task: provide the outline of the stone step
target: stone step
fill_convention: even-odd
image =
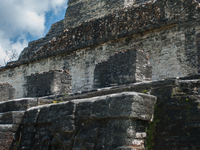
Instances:
[[[45,39],[43,40],[48,39],[48,41],[52,39],[54,37],[55,37],[63,31],[61,30],[59,30],[57,31],[45,36],[44,38]]]
[[[187,124],[185,125],[184,129],[191,129],[196,130],[197,128],[199,132],[200,124],[200,118],[199,120],[195,119],[197,120],[192,120]]]
[[[189,80],[196,79],[200,79],[200,73],[192,75],[191,75],[184,77],[179,77],[179,80]]]
[[[184,110],[192,110],[192,109],[194,110],[189,112],[193,112],[195,109],[196,113],[198,113],[197,109],[198,110],[199,103],[197,102],[198,101],[193,99],[193,102],[191,99],[187,98],[185,98],[185,99],[177,101],[173,101],[167,104],[166,103],[166,108],[170,109],[168,110],[174,110],[172,109],[177,110],[181,110],[179,111]]]
[[[40,39],[40,41],[39,42],[35,41],[36,42],[29,45],[32,46],[32,50],[33,52],[37,50],[41,47],[46,44],[50,41],[51,41],[53,37],[55,37],[63,31],[62,27],[61,29],[57,29],[53,30],[44,37],[45,38]]]
[[[23,118],[24,114],[25,111],[12,111],[10,112],[0,113],[0,124],[14,124],[19,125],[21,122]]]
[[[19,59],[26,59],[32,56],[32,54],[35,54],[33,53],[39,49],[39,48],[48,43],[48,42],[52,40],[52,38],[57,36],[61,33],[63,32],[64,28],[63,20],[62,20],[58,22],[57,22],[52,25],[50,30],[49,31],[46,35],[46,36],[38,40],[30,42],[27,49],[26,47],[23,52],[20,56]]]
[[[63,31],[63,27],[55,27],[53,28],[52,28],[50,32],[47,33],[47,35],[51,35],[49,34],[57,32],[62,32]]]
[[[61,27],[55,28],[57,27],[53,28],[52,29],[49,33],[59,32],[63,31],[63,28]],[[51,34],[46,34],[49,35]]]
[[[194,87],[198,88],[200,85],[200,79],[191,79],[187,80],[178,80],[177,82],[179,86],[180,89],[178,90],[181,91],[179,90],[183,88],[181,87],[188,88],[194,88]]]
[[[169,144],[166,144],[170,146],[174,145],[172,143],[179,141],[181,143],[182,147],[184,147],[190,145],[191,141],[195,141],[198,142],[194,145],[197,146],[199,147],[200,145],[199,141],[198,141],[194,139],[199,139],[200,137],[199,135],[191,135],[188,131],[187,135],[183,136],[178,136],[180,135],[176,136],[168,136],[167,138],[167,135],[164,139],[165,142]],[[192,143],[194,144],[194,142]]]
[[[11,100],[4,102],[0,102],[0,113],[12,111],[24,111],[31,107],[36,106],[38,105],[38,101],[37,98],[23,98],[21,99],[17,99]]]
[[[4,125],[0,125],[0,136],[2,137],[1,133],[12,132],[16,132],[18,130],[19,126],[20,125],[6,124],[2,124]]]
[[[48,43],[50,42],[48,41],[50,41],[54,38],[52,37],[56,37],[60,32],[55,32],[57,33],[52,33],[43,38],[43,40],[38,44],[33,45],[36,47],[33,47],[31,51],[33,52],[38,50],[39,48]]]

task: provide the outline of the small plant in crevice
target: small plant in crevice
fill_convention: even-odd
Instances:
[[[54,100],[53,103],[55,104],[56,103],[60,103],[64,101],[62,100],[58,101],[60,100]]]
[[[187,135],[190,136],[190,134],[191,133],[187,132]]]
[[[147,90],[143,90],[142,93],[147,94],[148,91]]]

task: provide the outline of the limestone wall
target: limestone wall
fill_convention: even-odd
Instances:
[[[60,35],[55,38],[29,55],[26,55],[22,60],[9,64],[5,67],[0,69],[0,81],[3,82],[5,81],[11,84],[16,90],[16,97],[22,97],[28,94],[25,86],[26,80],[26,76],[30,76],[32,73],[43,72],[47,72],[50,70],[68,70],[72,78],[72,91],[89,90],[94,89],[94,71],[97,65],[103,61],[106,61],[116,53],[135,48],[143,51],[148,54],[149,64],[152,68],[152,78],[153,80],[173,77],[184,76],[198,72],[199,58],[199,38],[200,28],[198,24],[199,12],[198,2],[188,1],[181,1],[177,0],[177,4],[176,2],[158,0],[153,3],[149,3],[120,10],[117,14],[110,14],[98,19],[83,23],[77,27],[66,30]]]
[[[145,34],[146,35],[138,34],[130,38],[124,38],[120,40],[116,41],[109,42],[99,46],[82,49],[77,51],[70,54],[61,55],[37,61],[28,65],[22,65],[18,67],[11,69],[5,69],[0,72],[0,81],[6,81],[12,85],[16,90],[16,97],[22,97],[28,94],[27,93],[25,85],[27,81],[25,77],[38,72],[47,72],[54,69],[57,70],[63,69],[65,70],[69,70],[69,72],[72,77],[72,91],[89,90],[93,89],[94,81],[94,74],[95,66],[103,61],[107,60],[112,56],[114,56],[116,52],[120,52],[134,47],[139,47],[149,54],[150,67],[152,66],[152,80],[173,77],[183,76],[198,72],[197,63],[198,65],[198,57],[196,54],[197,51],[195,41],[195,35],[200,31],[198,27],[194,28],[196,34],[192,34],[187,37],[193,39],[192,42],[193,46],[192,49],[187,49],[184,47],[188,46],[186,38],[186,33],[190,31],[190,27],[187,28],[183,27],[184,31],[180,30],[180,28],[176,26],[163,29],[158,30]]]

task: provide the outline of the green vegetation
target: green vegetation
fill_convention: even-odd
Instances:
[[[60,103],[64,101],[62,100],[58,101],[60,100],[56,100],[52,102],[55,103]]]
[[[148,91],[147,90],[143,90],[142,93],[147,94]]]

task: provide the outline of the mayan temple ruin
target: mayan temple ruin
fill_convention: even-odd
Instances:
[[[64,19],[53,24],[45,37],[29,43],[28,47],[22,51],[17,61],[7,63],[5,67],[0,67],[0,150],[200,150],[200,36],[200,0],[68,0],[68,6]]]

